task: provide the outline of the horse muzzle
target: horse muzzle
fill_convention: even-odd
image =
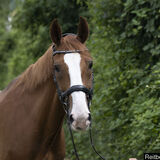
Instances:
[[[70,124],[73,130],[80,131],[84,131],[88,129],[91,123],[91,117],[90,113],[85,113],[87,114],[83,114],[77,117],[72,114],[69,116],[69,118]]]

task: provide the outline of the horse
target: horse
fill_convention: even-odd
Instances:
[[[64,132],[62,127],[64,118],[67,111],[71,129],[78,131],[85,130],[90,126],[91,120],[90,111],[88,106],[89,102],[89,98],[91,95],[90,91],[92,88],[92,58],[85,44],[89,34],[88,24],[85,18],[80,17],[77,34],[67,34],[62,37],[61,27],[56,19],[51,22],[50,29],[50,34],[52,42],[51,46],[47,50],[35,63],[30,65],[27,69],[10,83],[0,94],[0,160],[61,160],[65,158],[65,141]],[[65,103],[67,107],[64,107]]]

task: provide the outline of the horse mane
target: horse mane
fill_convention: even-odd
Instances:
[[[30,90],[35,89],[38,85],[43,83],[44,82],[49,78],[52,76],[53,69],[52,52],[52,47],[50,46],[46,52],[45,53],[45,54],[40,57],[35,63],[30,65],[19,77],[17,81],[16,86],[23,85],[23,90],[29,89]]]
[[[10,82],[6,88],[5,88],[1,91],[0,92],[3,92],[8,90],[13,86],[11,85],[15,84],[19,76],[17,77]]]

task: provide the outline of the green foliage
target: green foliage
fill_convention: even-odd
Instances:
[[[6,18],[2,23],[4,26],[0,28],[0,33],[2,32],[4,36],[0,40],[0,56],[2,57],[0,61],[0,65],[1,69],[0,68],[1,76],[0,81],[1,81],[0,85],[0,89],[5,87],[13,78],[21,73],[26,68],[32,63],[36,61],[47,49],[51,43],[49,32],[49,26],[51,22],[54,18],[57,18],[62,26],[63,33],[68,32],[76,33],[78,20],[80,15],[84,16],[88,16],[87,7],[84,1],[78,2],[75,0],[69,0],[71,1],[65,0],[62,1],[58,0],[40,0],[42,1],[34,0],[27,0],[23,1],[19,0],[14,0],[9,3],[10,9],[7,14],[5,9],[3,13]],[[10,23],[7,18],[10,17],[12,21]]]
[[[25,0],[23,6],[16,9],[15,14],[14,22],[14,26],[23,30],[28,29],[29,29],[34,33],[36,33],[40,25],[44,26],[48,28],[51,22],[54,18],[57,18],[61,24],[63,24],[62,28],[63,32],[72,32],[76,33],[77,29],[77,23],[80,15],[88,16],[86,10],[85,12],[86,6],[83,0],[81,5],[80,5],[75,1],[77,0],[69,0],[71,1],[65,0],[40,0],[42,1],[36,0]]]
[[[1,1],[3,0],[0,0],[0,16],[1,14],[0,23],[0,76],[1,74],[0,79],[0,89],[4,84],[4,82],[6,78],[6,73],[7,67],[6,62],[9,55],[8,51],[9,50],[7,49],[11,47],[11,40],[8,34],[9,33],[6,33],[7,28],[8,26],[8,22],[7,24],[9,9],[8,0],[7,0],[3,2]]]
[[[94,107],[93,111],[96,123],[94,127],[99,128],[99,136],[95,138],[99,143],[98,145],[100,150],[105,152],[105,156],[109,159],[127,159],[130,157],[135,157],[142,160],[144,152],[158,152],[160,144],[159,131],[160,120],[159,117],[159,108],[160,104],[159,95],[160,88],[159,79],[160,75],[159,62],[159,47],[160,43],[159,39],[160,29],[159,31],[160,2],[157,0],[152,1],[146,0],[128,0],[124,1],[116,0],[104,0],[96,1],[97,0],[89,2],[90,11],[93,16],[92,25],[97,24],[91,38],[89,45],[94,56],[96,65],[95,66],[95,92]],[[101,136],[103,136],[103,146],[100,145]]]
[[[76,33],[79,15],[86,16],[90,19],[91,36],[87,45],[90,50],[94,60],[94,77],[95,75],[94,97],[91,108],[93,124],[93,134],[96,147],[100,153],[110,160],[122,160],[134,157],[142,160],[144,152],[159,152],[160,144],[160,120],[159,116],[160,112],[160,54],[160,0],[88,0],[86,6],[86,1],[74,0],[46,0],[32,0],[18,1],[12,1],[12,6],[9,14],[12,19],[11,29],[7,30],[6,26],[8,22],[8,15],[9,9],[0,11],[3,15],[0,21],[0,75],[0,88],[2,88],[12,79],[23,71],[30,64],[36,61],[38,57],[42,55],[51,43],[49,35],[49,26],[52,19],[57,17],[62,25],[63,32],[71,32]],[[97,158],[95,154],[91,150],[87,133],[78,133],[74,133],[79,154],[81,159],[87,159],[91,160]],[[75,159],[73,152],[73,148],[67,128],[65,126],[66,138],[67,158],[71,159]]]

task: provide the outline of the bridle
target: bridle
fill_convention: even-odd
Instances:
[[[66,107],[68,107],[69,97],[73,92],[77,91],[81,91],[85,93],[87,97],[88,103],[88,107],[90,106],[93,94],[93,72],[92,75],[92,84],[90,89],[89,89],[83,85],[74,85],[69,88],[65,91],[62,91],[59,86],[57,80],[56,75],[57,74],[53,73],[53,77],[57,90],[58,95],[60,100],[64,107],[64,109],[66,113],[68,112],[68,108]],[[84,51],[88,51],[88,49],[82,50],[56,50],[56,46],[54,44],[52,47],[53,53],[53,57],[58,54],[64,54],[79,53]],[[62,37],[64,37],[68,35],[74,35],[75,37],[75,34],[67,33],[65,34],[63,34]]]
[[[74,141],[72,130],[70,124],[71,124],[69,118],[69,97],[73,92],[80,91],[84,92],[86,95],[88,103],[88,107],[90,111],[90,106],[93,94],[93,81],[94,77],[93,76],[93,71],[92,74],[92,83],[91,88],[88,88],[83,85],[74,85],[69,88],[65,91],[62,91],[59,86],[57,80],[56,75],[54,70],[53,76],[54,82],[55,83],[58,95],[60,101],[63,105],[64,111],[66,112],[67,118],[67,122],[71,137],[74,150],[77,160],[79,160],[79,158],[76,147]],[[52,47],[53,53],[52,57],[54,58],[55,55],[60,54],[80,53],[84,51],[88,51],[88,49],[82,50],[56,50],[56,46],[54,44]],[[102,159],[105,160],[96,150],[93,143],[92,136],[91,127],[91,123],[90,126],[89,132],[91,145],[96,154]],[[77,36],[74,34],[70,33],[66,33],[61,36],[64,37],[68,35],[72,35]]]

